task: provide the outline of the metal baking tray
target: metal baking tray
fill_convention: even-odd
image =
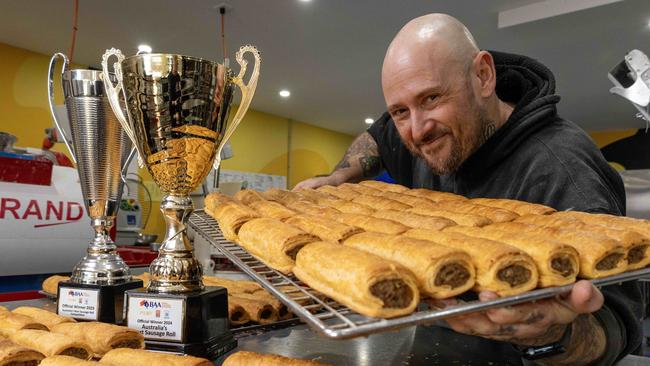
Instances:
[[[189,218],[189,225],[209,243],[219,250],[230,260],[267,290],[277,297],[296,315],[315,330],[328,338],[345,339],[393,330],[418,324],[426,324],[456,316],[553,297],[572,290],[573,284],[536,290],[513,296],[505,297],[486,302],[474,301],[464,301],[456,305],[442,309],[432,308],[424,308],[406,316],[390,319],[373,318],[361,315],[339,303],[311,289],[293,275],[285,275],[267,266],[240,246],[224,238],[216,221],[202,210],[198,210]],[[615,284],[650,276],[650,268],[646,268],[608,277],[592,280],[593,284],[598,287]]]

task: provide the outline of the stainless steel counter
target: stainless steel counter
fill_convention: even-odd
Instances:
[[[367,337],[341,341],[326,339],[311,331],[304,325],[297,325],[289,328],[239,335],[237,350],[247,350],[264,353],[271,353],[305,359],[311,359],[337,366],[413,366],[436,365],[522,365],[521,361],[510,345],[506,343],[489,341],[481,338],[462,335],[445,328],[437,326],[420,326],[405,328],[400,331],[378,334]],[[20,306],[35,306],[55,310],[55,304],[49,300],[30,300],[26,301],[9,302],[0,304],[11,309]],[[618,366],[650,365],[650,359],[628,355]],[[218,359],[214,365],[221,365],[223,359]]]

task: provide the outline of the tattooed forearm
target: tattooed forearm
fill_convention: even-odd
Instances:
[[[354,140],[342,159],[336,166],[333,173],[344,169],[349,170],[348,174],[348,180],[352,181],[375,176],[380,173],[382,168],[377,145],[375,141],[368,132],[364,132]]]
[[[603,328],[596,318],[590,314],[585,314],[577,317],[571,325],[572,327],[571,339],[565,353],[545,359],[539,360],[536,362],[541,365],[588,365],[601,357],[605,350],[607,340]]]
[[[360,158],[359,161],[362,168],[363,177],[374,177],[378,175],[381,171],[381,161],[378,156],[366,156]]]

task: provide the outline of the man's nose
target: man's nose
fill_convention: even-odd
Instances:
[[[414,113],[412,112],[410,117],[411,133],[413,141],[417,144],[422,142],[428,134],[431,126],[421,113],[417,112]]]

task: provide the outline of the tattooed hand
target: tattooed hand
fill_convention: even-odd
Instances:
[[[549,299],[503,308],[489,310],[485,312],[472,314],[449,319],[448,323],[456,332],[527,346],[538,346],[557,342],[563,335],[568,325],[572,327],[571,341],[566,352],[541,362],[556,365],[579,365],[588,364],[603,355],[606,344],[605,333],[596,319],[590,314],[601,308],[604,302],[602,293],[588,281],[578,281],[571,292],[560,298]],[[497,298],[496,294],[489,292],[482,292],[478,295],[481,301],[488,301]],[[456,300],[443,300],[445,307],[453,304]]]

